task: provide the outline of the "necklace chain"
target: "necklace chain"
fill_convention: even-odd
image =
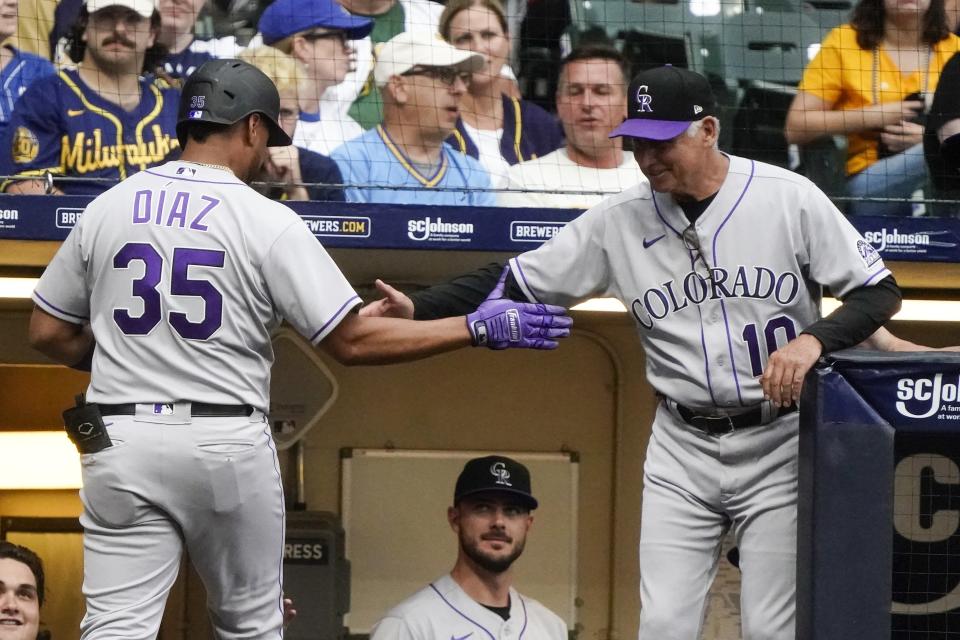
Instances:
[[[222,170],[226,171],[232,174],[234,172],[230,168],[224,165],[217,164],[207,163],[196,161],[182,161],[210,168]]]

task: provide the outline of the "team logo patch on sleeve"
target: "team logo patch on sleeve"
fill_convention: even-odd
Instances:
[[[22,164],[31,162],[37,157],[39,150],[39,142],[37,136],[30,130],[23,126],[19,126],[14,133],[11,150],[14,163]]]
[[[881,259],[880,255],[874,247],[868,242],[860,238],[857,243],[857,250],[863,261],[868,268]]]

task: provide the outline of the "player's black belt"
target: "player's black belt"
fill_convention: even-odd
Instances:
[[[762,407],[758,406],[746,412],[728,416],[715,416],[701,415],[690,409],[676,403],[677,412],[685,422],[711,435],[721,435],[742,429],[759,425],[763,423]],[[797,404],[792,405],[780,408],[774,417],[779,417],[797,411]]]
[[[250,416],[255,409],[250,405],[245,404],[239,405],[228,405],[201,403],[193,402],[191,406],[191,416],[196,417],[231,417]],[[136,415],[136,403],[118,404],[98,404],[101,415]]]

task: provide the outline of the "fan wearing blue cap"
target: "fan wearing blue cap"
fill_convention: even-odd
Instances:
[[[294,143],[315,152],[327,155],[340,144],[361,134],[361,127],[346,115],[352,96],[344,101],[340,100],[334,87],[341,84],[355,66],[356,56],[353,43],[368,36],[373,27],[372,19],[351,15],[334,0],[277,0],[264,11],[258,25],[264,42],[291,56],[301,64],[312,88],[301,92],[301,114]]]

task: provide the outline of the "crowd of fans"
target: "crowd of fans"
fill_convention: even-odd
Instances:
[[[522,3],[489,0],[273,0],[259,16],[256,35],[241,48],[236,38],[198,39],[197,22],[207,0],[61,0],[51,29],[49,58],[13,47],[18,24],[13,0],[3,0],[0,17],[0,173],[6,193],[98,194],[123,177],[176,157],[180,150],[175,133],[178,86],[198,66],[212,57],[243,57],[275,80],[283,98],[284,127],[296,144],[274,152],[264,171],[262,191],[280,199],[368,202],[585,208],[643,178],[629,152],[607,134],[624,118],[630,65],[613,45],[586,43],[570,52],[558,66],[555,116],[521,96],[512,64],[516,53],[513,33]],[[960,197],[960,60],[951,60],[960,47],[942,0],[859,0],[848,23],[831,30],[807,68],[785,120],[786,141],[801,146],[826,136],[845,136],[848,214],[910,215],[917,195],[948,202]],[[940,215],[953,215],[959,207],[939,201],[927,210]]]

